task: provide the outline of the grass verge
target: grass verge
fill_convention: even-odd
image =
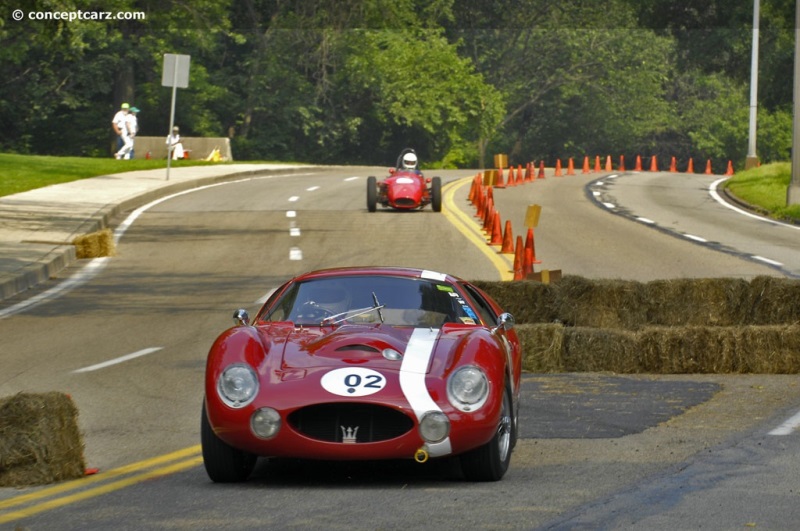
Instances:
[[[167,160],[141,159],[123,160],[77,157],[35,156],[11,154],[0,154],[0,197],[51,185],[103,175],[109,175],[123,172],[166,168]],[[178,160],[171,163],[173,167],[218,164],[222,163],[197,160]]]
[[[725,188],[736,197],[764,212],[768,216],[778,219],[795,222],[800,222],[800,205],[787,206],[786,202],[788,185],[791,179],[791,163],[773,163],[737,173],[724,184]]]

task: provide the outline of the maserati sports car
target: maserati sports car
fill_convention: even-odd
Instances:
[[[251,321],[245,310],[234,312],[234,326],[223,332],[212,345],[207,359],[201,429],[202,453],[207,474],[214,482],[237,482],[247,480],[259,457],[341,461],[409,459],[419,463],[444,458],[456,460],[466,481],[497,481],[506,473],[517,438],[522,353],[512,317],[477,287],[459,278],[431,271],[405,268],[370,267],[330,269],[306,273],[290,280],[276,290]]]

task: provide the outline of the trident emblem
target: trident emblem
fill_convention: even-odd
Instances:
[[[340,426],[342,431],[343,437],[342,442],[346,444],[354,444],[357,442],[356,437],[357,432],[359,428],[357,425],[355,428],[349,427],[345,428],[344,426]]]

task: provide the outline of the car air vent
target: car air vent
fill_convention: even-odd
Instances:
[[[300,409],[289,415],[288,420],[290,426],[304,436],[320,441],[340,443],[359,443],[383,441],[401,436],[413,428],[414,423],[407,415],[394,409],[379,405],[356,403],[333,403],[315,405]]]
[[[345,345],[337,348],[336,350],[337,352],[350,351],[356,351],[371,352],[376,353],[380,352],[378,349],[368,345],[360,344],[352,344],[350,345]]]

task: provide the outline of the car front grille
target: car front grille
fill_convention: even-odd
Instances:
[[[288,420],[291,427],[305,436],[313,439],[327,442],[350,443],[379,442],[401,436],[413,428],[414,423],[408,416],[394,409],[378,405],[354,403],[333,403],[310,406],[296,411],[289,415]]]
[[[394,202],[396,207],[408,208],[412,208],[418,205],[415,200],[411,198],[397,198]]]

